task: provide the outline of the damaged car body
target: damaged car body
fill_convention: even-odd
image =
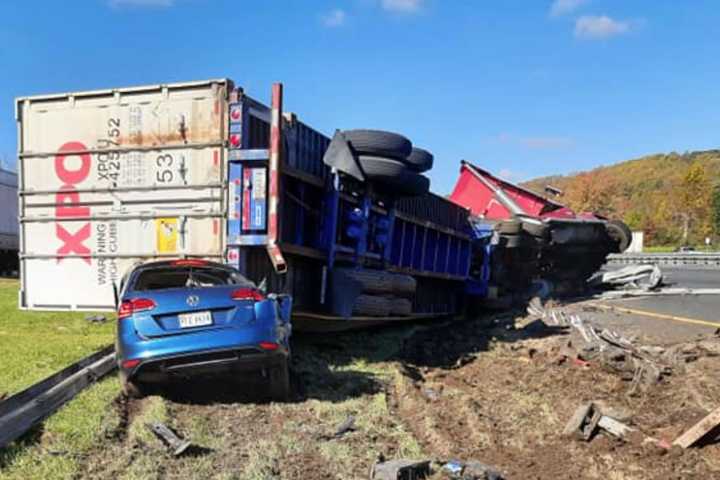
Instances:
[[[242,372],[262,372],[268,379],[269,392],[272,398],[283,401],[290,391],[288,365],[290,352],[289,341],[291,330],[290,318],[292,302],[288,295],[266,294],[230,266],[198,259],[145,262],[131,269],[124,277],[117,295],[118,313],[116,348],[120,380],[126,395],[143,396],[151,386],[174,380],[219,374],[232,374]]]

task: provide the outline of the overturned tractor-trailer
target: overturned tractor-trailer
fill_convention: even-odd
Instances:
[[[472,221],[491,224],[497,233],[491,267],[491,284],[496,287],[498,295],[524,295],[533,280],[544,279],[556,293],[576,292],[585,289],[587,279],[605,263],[608,254],[626,251],[631,241],[631,232],[625,224],[617,220],[609,220],[595,213],[577,213],[565,206],[512,183],[505,181],[470,163],[462,161],[458,180],[450,197],[453,202],[468,208],[473,217]]]
[[[223,260],[269,290],[293,295],[295,329],[342,329],[417,318],[450,316],[462,313],[468,293],[483,296],[489,275],[488,232],[470,223],[466,208],[430,192],[424,172],[432,167],[432,155],[400,135],[369,130],[338,131],[333,140],[301,122],[295,115],[282,113],[282,85],[274,85],[270,107],[253,99],[227,79],[29,97],[17,99],[20,241],[20,308],[54,310],[114,310],[114,292],[125,272],[140,261],[178,257]]]

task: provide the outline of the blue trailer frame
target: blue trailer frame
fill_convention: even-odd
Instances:
[[[468,211],[444,198],[430,193],[421,197],[396,201],[388,199],[325,165],[323,156],[330,142],[329,138],[299,121],[295,115],[282,115],[280,98],[273,98],[272,109],[250,98],[240,89],[234,89],[230,95],[228,111],[228,165],[227,260],[255,281],[265,280],[273,290],[294,295],[295,317],[316,320],[342,320],[341,325],[357,325],[372,324],[390,319],[347,318],[341,319],[330,311],[327,293],[335,266],[376,269],[409,274],[417,279],[418,289],[411,318],[461,314],[465,294],[485,291],[487,273],[471,278],[471,265],[488,252],[478,247],[478,235],[469,222]],[[278,175],[273,177],[271,167],[273,130],[278,132],[280,144]],[[273,222],[277,222],[277,251],[271,252]],[[282,95],[282,88],[273,88],[274,95]],[[489,239],[481,237],[480,244],[489,244]],[[281,264],[286,271],[278,271],[278,257]],[[483,269],[490,268],[486,258]],[[470,280],[475,287],[468,290]]]

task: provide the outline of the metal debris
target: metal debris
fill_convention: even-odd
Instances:
[[[191,446],[191,442],[188,440],[180,438],[175,432],[160,422],[146,423],[147,428],[151,431],[166,445],[171,449],[174,456],[181,456]]]
[[[424,460],[401,460],[394,460],[378,463],[373,466],[370,478],[373,480],[421,480],[426,478],[431,474],[430,465],[430,461]]]
[[[562,351],[565,356],[584,361],[597,361],[605,367],[619,374],[624,378],[632,382],[630,393],[634,393],[637,389],[645,385],[654,384],[664,376],[672,373],[672,367],[665,352],[661,349],[642,346],[612,330],[597,328],[581,315],[569,313],[561,308],[545,308],[538,299],[533,299],[527,309],[528,313],[538,317],[548,326],[568,327],[577,331],[582,340],[583,345],[573,345],[570,341]]]
[[[599,287],[618,288],[616,287],[638,289],[646,291],[657,289],[662,285],[663,275],[660,269],[657,265],[638,265],[625,267],[617,270],[606,272],[598,272],[588,279],[588,283],[592,286]]]
[[[85,320],[91,323],[106,323],[107,319],[105,315],[89,315],[85,317]]]
[[[642,438],[644,443],[652,443],[667,450],[671,447],[667,442],[645,435],[637,429],[628,425],[609,415],[602,411],[599,402],[590,402],[580,406],[567,423],[563,431],[563,436],[580,439],[586,441],[590,441],[597,431],[601,431],[605,432],[618,439],[628,439],[630,434],[637,433]]]

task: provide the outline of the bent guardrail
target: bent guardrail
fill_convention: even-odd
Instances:
[[[109,346],[86,357],[59,372],[0,402],[0,448],[3,448],[22,435],[32,427],[48,417],[88,386],[104,376],[116,367],[114,347]]]

